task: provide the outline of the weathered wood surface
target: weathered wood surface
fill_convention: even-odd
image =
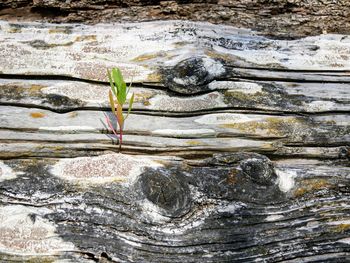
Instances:
[[[282,113],[310,113],[333,112],[350,112],[350,83],[325,83],[318,82],[310,83],[267,81],[247,81],[241,80],[233,81],[221,80],[208,83],[209,90],[205,93],[190,97],[173,94],[165,89],[146,87],[134,85],[135,100],[134,111],[152,111],[161,112],[165,115],[172,115],[184,113],[189,114],[228,110],[232,109],[252,111],[266,111]],[[101,84],[93,84],[81,81],[61,80],[44,80],[0,79],[0,102],[4,104],[22,106],[39,106],[57,112],[66,112],[84,108],[94,109],[109,108],[108,95],[108,86]]]
[[[252,31],[208,24],[177,21],[88,26],[76,24],[9,23],[1,20],[0,46],[0,261],[31,262],[237,262],[347,262],[350,257],[350,179],[349,175],[350,139],[350,39],[342,35],[324,35],[292,40],[270,40]],[[132,113],[126,122],[124,143],[122,153],[117,153],[116,141],[105,125],[105,116],[110,114],[107,98],[106,67],[119,66],[134,83],[135,103]]]
[[[326,35],[310,37],[297,40],[272,40],[250,31],[224,26],[188,22],[162,21],[147,23],[86,26],[82,25],[56,25],[35,23],[15,24],[1,21],[0,55],[1,71],[4,74],[66,76],[88,80],[105,81],[105,67],[119,66],[125,73],[127,80],[137,83],[154,83],[167,86],[171,90],[181,93],[195,93],[209,90],[209,83],[215,80],[238,78],[311,81],[318,82],[349,82],[348,75],[350,68],[350,38],[342,35]],[[46,59],[32,59],[43,57]]]
[[[139,157],[117,154],[71,159],[21,159],[2,162],[1,200],[7,204],[0,209],[2,261],[27,259],[36,260],[70,259],[74,262],[93,262],[106,258],[114,262],[218,262],[237,262],[264,261],[272,262],[291,259],[291,262],[333,260],[344,263],[350,256],[349,239],[349,168],[320,162],[277,162],[273,165],[267,158],[258,154],[239,154],[223,155],[201,161],[187,161],[145,156]]]

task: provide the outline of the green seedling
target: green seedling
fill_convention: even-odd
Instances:
[[[124,80],[121,72],[119,68],[113,68],[111,72],[107,69],[107,73],[110,85],[109,96],[109,100],[112,112],[115,117],[117,121],[117,125],[119,126],[119,136],[116,128],[114,128],[112,123],[108,116],[106,116],[106,120],[109,127],[112,131],[115,136],[119,139],[119,150],[121,150],[123,133],[125,121],[128,117],[131,111],[134,100],[134,92],[131,96],[129,103],[128,110],[126,116],[124,115],[123,110],[123,105],[125,104],[127,96],[129,92],[131,87],[131,82],[128,88]]]

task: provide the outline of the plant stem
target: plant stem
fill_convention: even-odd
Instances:
[[[120,126],[119,140],[119,152],[121,152],[122,144],[122,139],[123,131],[121,127]]]

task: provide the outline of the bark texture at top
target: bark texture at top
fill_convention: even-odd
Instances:
[[[55,0],[6,0],[0,2],[0,19],[12,20],[46,20],[52,22],[84,22],[88,23],[134,21],[144,21],[164,19],[178,19],[210,22],[254,29],[273,37],[292,38],[310,35],[315,35],[326,32],[348,34],[350,30],[350,2],[346,0],[335,1],[331,0],[233,0],[164,1],[150,0],[146,1],[106,0],[63,1]]]

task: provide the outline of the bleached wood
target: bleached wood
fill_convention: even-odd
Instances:
[[[101,24],[92,26],[76,24],[18,23],[19,31],[10,30],[14,25],[4,21],[0,21],[1,30],[0,39],[0,71],[4,74],[43,75],[67,76],[84,79],[106,81],[106,69],[118,66],[125,72],[127,81],[141,82],[162,83],[168,78],[178,83],[193,81],[189,79],[173,76],[172,69],[182,61],[195,58],[203,60],[204,69],[208,75],[209,81],[226,75],[283,79],[292,77],[301,80],[306,79],[316,81],[347,81],[347,73],[350,69],[350,39],[341,35],[323,35],[304,38],[296,40],[273,40],[260,36],[249,30],[238,29],[227,26],[196,22],[172,21],[145,22],[134,24]],[[278,69],[283,71],[268,72],[268,69]],[[295,70],[308,72],[300,74]]]
[[[145,86],[136,85],[131,89],[135,95],[133,110],[145,110],[154,112],[175,113],[188,113],[234,109],[293,112],[299,113],[304,112],[326,112],[339,111],[348,112],[350,108],[350,84],[338,83],[303,83],[248,81],[221,81],[210,82],[208,93],[189,97],[181,96],[176,96],[164,90],[156,89]],[[105,84],[93,84],[80,81],[46,80],[0,79],[0,103],[10,105],[42,107],[58,111],[68,111],[87,108],[94,109],[109,108],[108,94],[109,86]]]

